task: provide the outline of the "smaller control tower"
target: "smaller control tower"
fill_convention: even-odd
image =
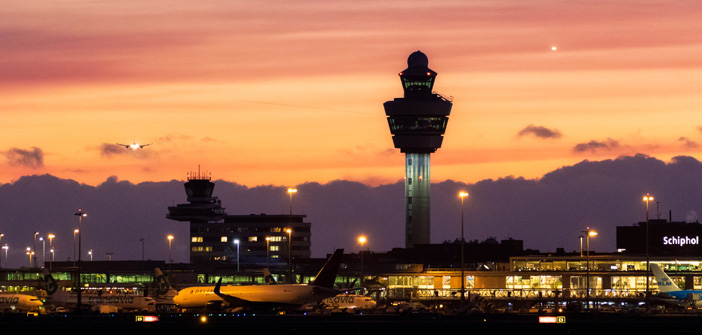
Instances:
[[[430,244],[430,154],[434,152],[441,147],[449,116],[452,106],[452,100],[432,92],[437,73],[428,68],[428,58],[424,53],[417,51],[408,56],[408,68],[399,73],[404,91],[404,98],[396,98],[392,101],[385,102],[384,106],[395,148],[400,148],[405,155],[405,167],[406,171],[405,184],[406,224],[406,247],[411,248],[418,244]]]

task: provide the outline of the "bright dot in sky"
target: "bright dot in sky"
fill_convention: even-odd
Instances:
[[[558,49],[558,47],[556,46],[552,46],[551,49],[553,51],[557,51]]]

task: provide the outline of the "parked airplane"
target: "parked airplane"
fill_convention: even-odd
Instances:
[[[221,286],[221,277],[215,286],[199,286],[186,288],[179,291],[174,300],[179,307],[184,308],[229,308],[267,306],[300,305],[319,301],[327,297],[334,296],[340,293],[333,286],[341,259],[343,255],[343,249],[337,249],[334,254],[330,257],[312,282],[308,284],[246,285],[239,286],[233,285]]]
[[[11,311],[11,312],[18,311],[22,311],[33,312],[38,311],[43,308],[43,303],[38,297],[30,295],[24,294],[4,293],[0,293],[0,312]]]
[[[120,310],[141,311],[155,311],[155,300],[151,297],[127,294],[118,294],[101,292],[93,293],[83,290],[81,296],[81,304],[87,306],[94,310],[98,310],[103,306],[112,306]],[[71,308],[78,308],[77,296],[77,292],[71,292],[60,290],[58,284],[48,270],[44,268],[44,278],[47,294],[47,303],[56,307]]]
[[[154,143],[144,144],[138,144],[135,140],[132,144],[128,144],[114,143],[116,145],[122,146],[128,149],[135,150],[141,149],[149,145],[153,144]]]
[[[656,264],[650,264],[651,269],[657,282],[660,291],[659,298],[675,299],[678,302],[682,302],[687,301],[694,304],[697,307],[702,307],[702,302],[700,298],[702,295],[702,290],[681,290],[661,268]]]
[[[155,297],[173,301],[173,297],[177,294],[177,290],[170,283],[167,276],[163,274],[160,268],[155,268],[154,286],[155,290]]]
[[[321,301],[321,305],[330,308],[347,309],[370,309],[376,307],[376,302],[370,297],[362,295],[354,294],[349,294],[343,293],[335,296],[326,298]]]

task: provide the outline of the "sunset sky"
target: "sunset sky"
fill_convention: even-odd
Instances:
[[[452,180],[470,182],[513,175],[536,179],[550,171],[585,160],[600,160],[641,153],[666,161],[679,154],[701,158],[702,117],[702,2],[694,1],[401,1],[162,1],[46,1],[28,0],[3,3],[0,24],[0,183],[10,183],[25,175],[48,174],[96,186],[112,175],[130,182],[180,180],[200,166],[214,177],[249,186],[273,184],[286,186],[343,179],[376,185],[396,182],[404,177],[402,153],[393,147],[382,103],[403,95],[397,73],[406,68],[407,55],[419,49],[429,57],[429,66],[438,73],[435,91],[455,98],[442,149],[432,156],[432,181]],[[136,152],[112,144],[134,142],[154,144]]]

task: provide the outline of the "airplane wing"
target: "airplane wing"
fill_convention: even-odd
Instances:
[[[233,296],[221,293],[221,290],[220,290],[222,278],[220,278],[217,283],[214,289],[214,293],[221,298],[226,302],[232,306],[241,306],[250,305],[251,303],[250,301],[243,299],[238,298]]]
[[[145,144],[138,146],[141,148],[148,146],[154,143],[148,143],[150,144]]]
[[[116,145],[122,146],[126,148],[130,148],[130,145],[128,144],[115,143],[117,142],[113,143]]]

